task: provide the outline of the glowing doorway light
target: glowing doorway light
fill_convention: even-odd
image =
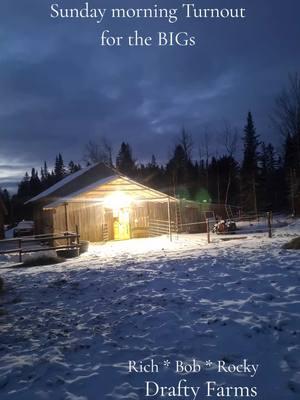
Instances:
[[[128,208],[131,204],[132,203],[132,199],[127,195],[121,192],[116,192],[111,195],[105,198],[104,201],[104,207],[107,208],[111,209],[116,210],[124,208]]]

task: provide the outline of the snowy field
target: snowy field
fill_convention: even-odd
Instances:
[[[88,253],[60,264],[42,267],[12,268],[15,258],[0,256],[0,273],[6,284],[6,292],[1,295],[0,334],[0,399],[28,399],[111,400],[170,399],[171,397],[145,396],[145,379],[154,380],[165,386],[177,385],[179,379],[186,379],[189,385],[203,387],[209,379],[226,386],[256,386],[259,400],[295,400],[300,398],[300,305],[299,286],[300,252],[282,250],[281,245],[300,233],[300,222],[294,222],[288,226],[276,229],[273,239],[268,239],[266,234],[257,233],[244,239],[222,242],[215,236],[213,244],[207,245],[205,235],[178,235],[171,244],[167,238],[140,239],[91,246]],[[199,372],[181,376],[166,367],[157,375],[128,373],[128,360],[145,361],[152,359],[160,364],[167,359],[173,364],[177,359],[188,362],[194,359],[202,365],[209,359],[213,364]],[[260,365],[253,379],[246,373],[217,373],[217,360],[223,360],[227,363],[238,364],[244,360]],[[220,398],[215,395],[207,398],[202,388],[196,400]],[[190,397],[172,397],[177,399],[194,399]]]

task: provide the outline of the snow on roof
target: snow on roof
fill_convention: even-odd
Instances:
[[[95,166],[95,164],[93,164],[89,166],[69,175],[58,182],[39,194],[27,201],[25,204],[36,201],[48,196],[65,185],[66,184],[72,181]]]
[[[74,199],[84,193],[90,192],[94,190],[97,190],[100,186],[111,183],[116,180],[120,179],[129,183],[133,185],[143,191],[152,195],[147,199],[154,199],[158,200],[165,199],[169,198],[173,200],[177,200],[175,198],[164,193],[148,187],[127,177],[120,174],[116,174],[109,176],[96,181],[91,184],[87,185],[76,191],[68,194],[67,196],[61,197],[43,207],[45,209],[49,209],[57,207],[62,204],[71,201],[77,201]],[[82,199],[78,198],[79,201],[82,201]],[[143,199],[146,200],[147,196]],[[113,187],[112,190],[116,190]],[[92,201],[96,201],[93,198]]]
[[[61,204],[68,201],[74,197],[75,197],[83,193],[93,189],[106,183],[108,183],[115,179],[119,177],[119,175],[113,175],[108,177],[100,179],[93,183],[84,187],[79,190],[68,195],[53,202],[52,203],[45,206],[44,209],[47,209],[56,207]]]
[[[66,177],[49,188],[26,202],[26,204],[43,200],[44,204],[43,209],[56,207],[66,202],[74,202],[84,200],[78,196],[90,192],[91,199],[94,201],[104,197],[103,194],[108,194],[108,192],[115,192],[116,190],[130,192],[131,196],[136,198],[141,197],[141,200],[154,200],[171,198],[169,195],[146,186],[140,183],[135,181],[128,177],[121,174],[113,168],[109,167],[102,163],[97,163],[82,169]],[[114,180],[113,186],[111,186]],[[104,186],[104,188],[99,187]]]

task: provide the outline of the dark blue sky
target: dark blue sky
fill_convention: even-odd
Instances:
[[[252,110],[258,133],[265,139],[279,143],[279,137],[270,120],[275,98],[287,81],[289,73],[300,71],[300,23],[300,0],[194,0],[196,7],[247,7],[247,18],[239,21],[201,20],[181,20],[174,24],[159,20],[111,20],[107,17],[100,25],[92,20],[50,20],[50,3],[58,3],[63,7],[75,7],[86,2],[75,0],[2,0],[0,18],[1,51],[0,60],[0,97],[1,101],[0,122],[0,187],[11,187],[32,166],[39,167],[45,159],[50,165],[59,150],[67,160],[81,161],[86,143],[104,135],[111,140],[116,153],[122,140],[130,141],[137,160],[148,161],[153,153],[163,162],[169,155],[175,140],[183,126],[194,136],[196,159],[204,132],[208,132],[212,151],[218,143],[218,151],[222,153],[222,132],[225,120],[242,131],[248,110]],[[99,35],[104,28],[123,35],[138,29],[141,33],[154,35],[158,31],[188,31],[198,39],[196,47],[140,48],[104,48],[99,45]],[[178,7],[186,1],[170,0],[90,0],[91,7],[148,7],[156,3],[161,7]]]

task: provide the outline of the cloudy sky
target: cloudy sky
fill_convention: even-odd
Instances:
[[[39,167],[45,159],[50,165],[58,152],[62,152],[65,160],[81,161],[86,142],[105,136],[112,142],[116,153],[122,140],[129,141],[138,160],[147,162],[153,153],[163,162],[169,155],[175,140],[183,126],[193,135],[196,151],[203,141],[204,131],[209,134],[212,149],[219,143],[218,151],[222,153],[222,131],[225,121],[242,131],[248,110],[252,110],[258,132],[264,140],[279,142],[270,119],[275,98],[287,81],[288,74],[300,70],[300,53],[299,49],[300,27],[299,20],[300,0],[194,0],[195,6],[201,8],[210,7],[247,8],[247,18],[242,20],[219,20],[181,19],[175,24],[170,24],[165,20],[112,20],[106,17],[100,25],[91,19],[50,19],[50,5],[57,2],[62,8],[81,7],[86,1],[72,0],[1,0],[0,25],[1,50],[0,57],[0,186],[12,188],[25,171],[33,166]],[[197,43],[194,47],[165,47],[131,48],[127,46],[107,48],[99,46],[100,32],[105,29],[123,36],[137,29],[141,33],[155,37],[157,31],[187,31],[196,37]],[[90,0],[90,8],[133,7],[150,7],[156,4],[161,7],[180,7],[184,1],[172,0]]]

